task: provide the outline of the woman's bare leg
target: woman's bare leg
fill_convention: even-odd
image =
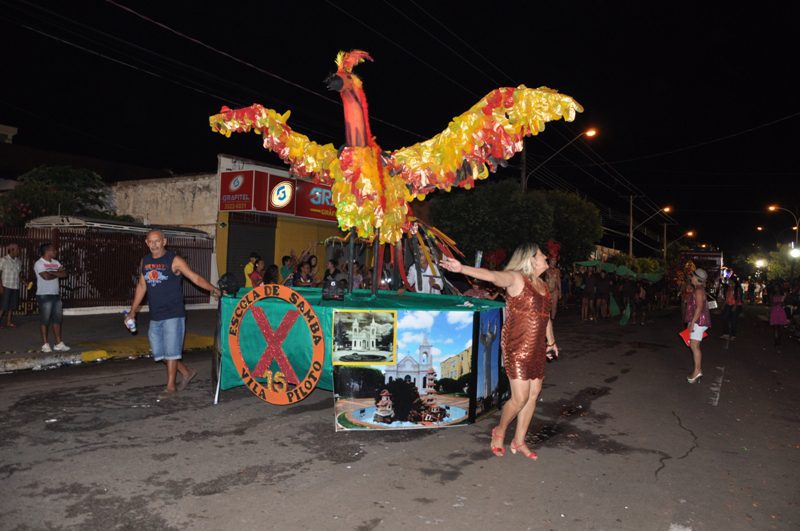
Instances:
[[[703,371],[701,369],[702,355],[700,347],[700,342],[696,340],[690,340],[690,348],[692,352],[693,356],[694,368],[691,378],[694,378]]]
[[[517,416],[517,422],[515,431],[515,435],[512,441],[517,448],[523,447],[527,448],[525,442],[525,438],[535,411],[537,400],[542,388],[542,379],[530,380],[530,385],[526,403]]]
[[[532,380],[527,380],[509,379],[511,391],[511,399],[506,402],[502,408],[501,419],[496,429],[497,439],[503,438],[509,426],[514,419],[526,405],[531,391]]]

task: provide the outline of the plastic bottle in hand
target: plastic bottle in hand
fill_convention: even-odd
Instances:
[[[126,318],[125,320],[125,324],[131,334],[133,334],[137,332],[137,327],[135,319],[131,318]],[[127,316],[129,312],[127,311],[122,312]]]

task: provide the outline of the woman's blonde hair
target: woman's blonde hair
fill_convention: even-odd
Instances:
[[[535,256],[539,250],[539,246],[534,243],[529,243],[527,244],[523,244],[517,247],[508,263],[504,269],[506,271],[517,271],[528,277],[532,276],[534,272],[530,259]]]

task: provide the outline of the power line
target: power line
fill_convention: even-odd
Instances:
[[[636,161],[660,157],[694,149],[744,135],[763,128],[769,127],[778,123],[795,118],[800,116],[800,111],[782,117],[775,120],[733,133],[691,145],[671,150],[633,158],[619,160],[612,162],[603,161],[603,164],[621,164]]]
[[[310,94],[329,102],[341,106],[341,102],[326,96],[325,95],[289,80],[283,77],[219,49],[207,44],[200,40],[185,34],[119,3],[112,0],[105,0],[106,2],[119,8],[163,29],[190,41],[196,44],[255,70],[265,75],[272,77]],[[412,135],[418,138],[425,138],[420,134],[379,118],[373,115],[369,115],[371,119]]]
[[[44,116],[28,109],[24,108],[2,99],[0,99],[0,103],[8,107],[37,118],[49,126],[55,125],[64,129],[83,136],[89,139],[126,152],[138,152],[134,147],[119,145],[108,141],[107,137],[99,137],[68,124],[53,119],[52,115]]]
[[[59,18],[84,29],[98,34],[151,55],[157,56],[167,62],[178,65],[253,94],[258,94],[256,91],[215,75],[206,71],[183,62],[102,31],[39,6],[32,5],[24,0],[19,0],[30,6],[51,15],[51,20],[47,20],[46,16],[38,12],[35,16],[38,21],[49,22],[61,30],[79,37],[103,49],[111,49],[107,43],[94,39],[85,31],[79,32],[71,29],[52,20],[52,17]],[[207,92],[212,89],[205,84],[196,80],[177,73],[173,70],[167,70],[167,73],[161,72],[158,76],[168,81],[176,78],[186,82],[180,86],[191,88],[190,83],[205,90],[205,94],[212,95],[217,99],[236,106],[246,106],[245,102],[229,96],[223,97]],[[160,66],[120,49],[115,49],[116,53],[143,64],[155,71],[164,69]],[[292,123],[298,125],[306,132],[314,133],[328,139],[333,139],[336,135],[329,132],[322,132],[302,121],[295,119]],[[110,60],[111,57],[84,46],[81,49]],[[11,22],[24,27],[24,23],[17,21]],[[67,40],[62,40],[63,43],[68,44]],[[136,67],[128,64],[127,66]]]
[[[454,84],[475,97],[480,97],[480,95],[449,76],[445,75],[442,70],[435,67],[406,48],[390,38],[383,33],[377,30],[354,15],[329,0],[326,0],[326,3],[350,18],[384,39],[407,54]]]
[[[0,17],[5,20],[38,34],[97,56],[107,60],[167,81],[198,93],[213,97],[220,100],[226,99],[218,94],[211,93],[206,91],[166,77],[158,73],[137,66],[75,43],[20,22],[9,19],[5,17]]]
[[[504,71],[496,66],[494,62],[488,59],[458,35],[451,30],[449,26],[439,21],[436,17],[413,0],[410,0],[412,4],[429,18],[435,22],[444,29],[451,35],[457,39],[469,49],[486,62],[490,66],[503,75],[510,81],[512,85],[516,85],[516,81]]]
[[[106,0],[106,2],[141,19],[146,21],[196,44],[255,70],[263,74],[279,80],[312,95],[334,104],[339,104],[339,102],[318,92],[296,83],[281,76],[237,57],[227,52],[218,49],[200,40],[183,33],[155,20],[113,0]]]
[[[153,55],[167,62],[177,65],[208,77],[216,81],[221,82],[254,95],[260,95],[260,93],[250,88],[234,82],[228,78],[224,78],[212,73],[179,60],[160,53],[109,33],[38,5],[32,3],[26,0],[17,0],[31,8],[47,14],[52,18],[60,19],[79,27],[103,36],[108,39],[124,44],[147,54]],[[73,34],[77,34],[89,41],[98,44],[103,44],[99,41],[93,40],[84,33],[79,33],[64,26],[59,25],[54,23],[57,27]],[[121,50],[117,50],[118,52],[132,58],[137,59],[131,55]],[[273,98],[284,106],[289,104],[277,98]],[[42,15],[36,14],[37,20],[43,20]]]
[[[384,3],[392,9],[436,41],[456,55],[475,70],[481,74],[486,75],[486,73],[477,66],[440,39],[434,34],[418,23],[414,19],[410,17],[403,11],[394,6],[390,1],[384,0]],[[496,85],[500,85],[497,81],[490,77],[489,79]]]
[[[615,181],[632,192],[630,195],[637,195],[642,197],[651,208],[650,212],[635,204],[634,206],[637,210],[647,215],[651,214],[653,210],[661,210],[662,206],[658,205],[653,201],[638,187],[634,184],[615,168],[610,165],[598,166],[607,174],[612,177]],[[589,160],[593,160],[591,156],[587,154],[587,151],[600,160],[604,160],[602,156],[598,153],[590,146],[584,142],[579,142],[578,148]],[[672,217],[662,212],[661,216],[675,222]],[[567,137],[560,131],[558,132],[565,138]],[[609,170],[613,170],[613,175]]]

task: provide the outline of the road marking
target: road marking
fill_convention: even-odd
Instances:
[[[719,400],[720,398],[723,381],[725,366],[719,367],[715,367],[720,371],[720,375],[714,380],[710,386],[712,393],[712,397],[709,403],[714,406],[718,406]]]

